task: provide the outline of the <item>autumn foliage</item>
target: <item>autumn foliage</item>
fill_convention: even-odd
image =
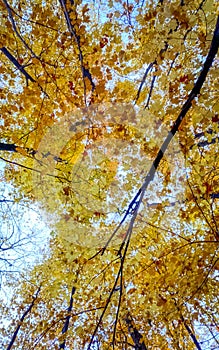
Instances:
[[[1,311],[3,319],[1,338],[4,349],[33,349],[138,350],[219,349],[218,325],[219,241],[219,170],[218,125],[219,121],[218,82],[219,11],[217,1],[204,0],[98,1],[89,2],[81,0],[19,1],[1,0],[0,77],[1,122],[0,157],[3,165],[2,186],[13,188],[0,200],[2,221],[9,218],[4,212],[6,205],[36,206],[50,229],[48,245],[33,265],[27,266],[21,261],[20,271],[14,271],[5,251],[16,250],[23,239],[11,241],[14,232],[13,225],[23,221],[20,211],[13,211],[9,234],[3,225],[0,240],[1,262],[11,268],[1,267],[5,290],[10,290],[8,298],[2,297]],[[31,234],[24,230],[23,234],[31,241]]]

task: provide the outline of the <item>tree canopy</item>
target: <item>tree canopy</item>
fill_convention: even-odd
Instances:
[[[10,290],[8,298],[2,297],[1,311],[3,318],[1,341],[5,349],[35,349],[136,350],[215,349],[219,347],[218,332],[219,226],[219,161],[218,135],[219,121],[218,82],[219,10],[217,1],[206,0],[86,1],[81,0],[19,1],[2,0],[1,4],[0,71],[1,122],[0,157],[2,164],[2,184],[8,189],[0,198],[2,221],[10,222],[7,231],[3,223],[0,241],[1,274],[7,276],[4,282],[6,290]],[[30,232],[27,225],[22,225],[22,235],[15,236],[15,227],[25,219],[21,206],[39,208],[42,221],[50,227],[48,246],[41,242],[41,257],[29,257],[36,262],[26,267],[22,261],[35,232]],[[18,248],[22,268],[15,274],[12,270]]]

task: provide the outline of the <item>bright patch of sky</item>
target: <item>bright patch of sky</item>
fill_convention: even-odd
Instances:
[[[43,213],[36,204],[31,203],[28,199],[22,198],[20,196],[13,186],[5,182],[4,177],[4,163],[0,162],[1,169],[0,198],[0,217],[1,221],[0,226],[0,274],[2,291],[4,291],[4,283],[9,274],[18,274],[42,260],[45,254],[49,252],[44,249],[47,245],[49,237],[50,229],[43,217]]]

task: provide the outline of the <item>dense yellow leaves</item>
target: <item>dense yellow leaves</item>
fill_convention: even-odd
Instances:
[[[4,180],[12,183],[18,196],[13,200],[17,205],[23,196],[42,209],[42,219],[52,225],[48,251],[36,266],[7,284],[14,289],[6,308],[3,299],[1,312],[5,319],[3,328],[10,324],[9,331],[2,330],[3,346],[7,347],[17,326],[21,326],[13,345],[17,349],[58,349],[63,348],[76,349],[138,349],[194,349],[195,341],[200,344],[218,331],[218,220],[219,216],[218,157],[218,58],[214,62],[200,92],[194,100],[179,129],[166,150],[162,144],[174,124],[200,73],[210,46],[216,21],[217,1],[99,1],[95,2],[62,0],[58,2],[5,1],[1,3],[0,38],[1,159],[6,161]],[[140,197],[150,168],[157,154],[166,151],[143,198]],[[34,299],[30,313],[22,317]],[[218,342],[212,337],[212,348]],[[7,151],[12,143],[14,152]],[[16,226],[19,218],[15,217],[13,222]]]

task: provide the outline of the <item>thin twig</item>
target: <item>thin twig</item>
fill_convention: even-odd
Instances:
[[[149,93],[148,96],[148,98],[145,106],[144,109],[149,108],[149,105],[152,94],[153,89],[156,77],[156,75],[154,75],[152,79],[152,80]]]
[[[39,59],[38,57],[29,46],[20,34],[17,29],[17,27],[14,20],[11,8],[7,1],[5,0],[3,0],[4,3],[6,7],[9,17],[10,20],[13,28],[17,36],[21,41],[24,45],[28,51],[30,51],[33,56],[34,57],[38,59]]]
[[[140,85],[135,99],[134,102],[136,104],[140,96],[141,91],[146,80],[147,76],[155,63],[155,61],[151,63],[150,63],[146,69]]]

